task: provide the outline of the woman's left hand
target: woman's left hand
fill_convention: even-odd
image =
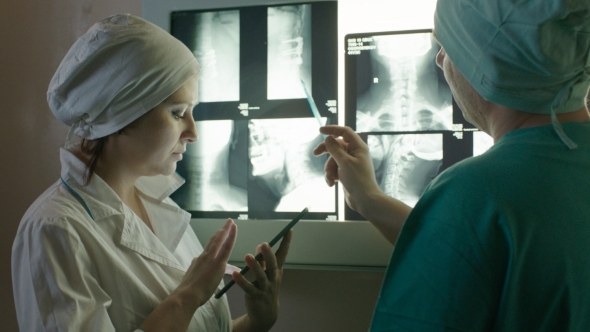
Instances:
[[[260,262],[255,260],[254,256],[248,254],[245,258],[245,262],[257,280],[250,282],[242,275],[237,271],[233,272],[232,278],[245,292],[245,302],[247,314],[240,323],[244,324],[243,329],[234,327],[234,331],[238,330],[251,331],[268,331],[273,326],[277,319],[279,308],[279,302],[278,295],[283,273],[283,268],[288,252],[292,236],[292,230],[284,236],[276,255],[266,242],[257,247],[262,254],[263,258]]]

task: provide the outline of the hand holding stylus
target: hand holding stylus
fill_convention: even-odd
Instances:
[[[286,260],[292,236],[292,231],[289,231],[284,237],[276,253],[273,252],[269,244],[264,243],[260,246],[260,253],[257,255],[262,257],[260,261],[256,259],[253,255],[247,255],[245,259],[247,266],[252,272],[256,279],[252,282],[248,281],[240,272],[235,271],[232,276],[233,280],[245,291],[245,304],[248,318],[252,326],[256,326],[255,331],[266,331],[274,324],[278,316],[279,308],[279,303],[278,296],[283,274],[283,266]]]
[[[247,266],[240,271],[234,271],[232,275],[232,280],[221,290],[214,297],[219,298],[235,283],[239,285],[245,292],[245,298],[247,314],[234,320],[233,326],[248,326],[248,330],[261,331],[266,331],[273,326],[278,316],[279,304],[278,299],[278,295],[283,273],[283,266],[286,260],[290,245],[292,236],[291,228],[308,212],[308,208],[305,208],[268,243],[264,243],[258,246],[259,252],[255,257],[250,254],[245,257],[245,261]],[[244,278],[244,274],[251,269],[255,277],[255,281],[251,282]],[[281,238],[283,239],[275,255],[271,249]]]
[[[306,207],[290,222],[269,242],[268,246],[271,247],[273,246],[290,231],[293,226],[310,210]],[[219,299],[236,281],[232,280],[222,289],[215,295],[215,299]],[[263,257],[262,252],[257,254],[254,258],[255,261],[261,261]],[[240,271],[239,270],[239,274],[244,275],[251,267],[247,266]],[[282,242],[281,247],[282,249]],[[288,252],[288,246],[287,249]],[[245,257],[248,258],[248,256]]]

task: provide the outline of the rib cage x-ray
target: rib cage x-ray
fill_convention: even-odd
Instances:
[[[442,134],[404,134],[400,135],[368,135],[367,140],[377,180],[380,187],[388,196],[396,198],[409,205],[414,206],[430,181],[437,175],[442,164],[443,152]]]
[[[207,102],[236,101],[240,100],[240,22],[239,11],[234,10],[230,11],[207,12],[194,15],[195,23],[194,27],[195,49],[192,51],[202,67],[199,76],[199,101]]]
[[[295,6],[268,7],[268,69],[267,96],[268,100],[279,99],[293,99],[306,97],[302,82],[311,90],[311,5],[297,5]]]
[[[188,145],[183,161],[179,166],[178,172],[188,181],[182,186],[171,197],[185,209],[197,211],[247,211],[247,195],[245,178],[242,183],[234,183],[230,182],[231,173],[238,169],[247,169],[247,163],[246,159],[240,164],[238,160],[229,161],[230,153],[235,153],[233,146],[236,142],[234,132],[235,128],[233,120],[214,120],[210,121],[195,121],[199,137],[196,142]]]
[[[358,77],[369,76],[372,81],[357,85],[358,93],[356,109],[356,130],[362,132],[387,131],[407,131],[450,130],[452,125],[452,96],[449,88],[435,63],[435,56],[439,49],[438,45],[431,37],[430,33],[379,35],[370,37],[366,43],[375,48],[361,51],[370,53],[370,63],[363,65],[357,64]]]
[[[273,211],[282,212],[298,211],[307,206],[311,212],[324,212],[335,211],[335,189],[327,186],[324,181],[323,166],[326,159],[313,156],[312,150],[323,138],[319,135],[317,120],[313,118],[295,118],[293,119],[262,119],[249,121],[249,154],[251,166],[251,175],[253,179],[262,181],[270,191],[276,195],[277,201]]]

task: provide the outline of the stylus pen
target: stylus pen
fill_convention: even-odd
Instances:
[[[316,119],[320,127],[324,126],[321,119],[319,111],[311,94],[308,90],[304,82],[301,79],[302,86],[305,92],[308,103],[312,112],[312,113]],[[323,134],[322,135],[324,139],[328,136]]]
[[[285,236],[290,229],[308,212],[308,208],[306,207],[286,226],[268,243],[270,247],[274,246],[283,236]],[[226,284],[215,296],[216,299],[218,299],[234,285],[236,281],[232,280]],[[240,271],[240,274],[244,275],[245,273],[249,271],[249,267],[247,266]],[[258,253],[255,257],[256,260],[259,261],[263,259],[262,253]]]

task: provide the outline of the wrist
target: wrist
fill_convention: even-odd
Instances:
[[[376,214],[379,210],[380,202],[384,199],[385,193],[379,189],[365,191],[360,197],[356,198],[356,209],[365,219],[370,220],[374,219]]]
[[[232,327],[233,332],[263,332],[268,331],[273,327],[275,320],[271,323],[267,322],[268,323],[263,325],[257,324],[251,319],[249,313],[238,318],[233,321],[233,329]]]
[[[145,331],[186,331],[195,312],[200,305],[196,297],[192,296],[186,292],[176,290],[162,301],[158,305],[139,327]]]
[[[178,306],[179,309],[192,316],[197,309],[207,301],[199,298],[200,297],[188,288],[180,290],[178,289],[169,296],[166,300],[169,300],[171,306]]]
[[[412,209],[411,207],[399,200],[388,196],[383,191],[374,191],[363,196],[363,201],[359,202],[357,211],[375,226],[390,243],[395,244],[405,222]]]

